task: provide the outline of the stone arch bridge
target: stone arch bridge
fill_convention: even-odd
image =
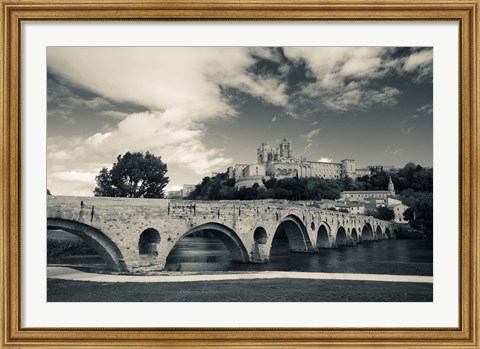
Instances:
[[[182,238],[197,232],[207,232],[219,238],[227,246],[234,261],[248,263],[263,263],[269,261],[271,247],[274,236],[278,233],[284,234],[288,240],[289,251],[301,253],[315,253],[324,248],[333,248],[343,245],[353,246],[364,241],[393,238],[391,223],[368,216],[356,215],[321,209],[301,202],[293,202],[278,200],[246,201],[194,201],[147,199],[47,196],[47,229],[63,229],[80,237],[93,246],[110,266],[119,271],[130,272],[137,270],[162,270],[172,249]]]

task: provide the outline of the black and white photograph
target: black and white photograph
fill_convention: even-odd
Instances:
[[[433,302],[433,112],[433,47],[155,47],[49,46],[46,51],[47,101],[47,226],[38,228],[47,230],[47,302]]]

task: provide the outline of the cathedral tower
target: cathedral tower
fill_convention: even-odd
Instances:
[[[389,191],[391,196],[395,196],[395,192],[394,185],[392,181],[391,176],[389,177],[388,190]]]
[[[287,141],[285,137],[283,141],[279,146],[279,147],[280,158],[290,158],[292,157],[291,142],[292,141]]]

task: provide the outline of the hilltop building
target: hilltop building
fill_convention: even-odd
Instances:
[[[338,179],[347,176],[353,179],[367,175],[371,173],[369,169],[356,169],[355,163],[355,159],[345,159],[338,163],[315,161],[310,161],[304,158],[297,159],[293,155],[292,143],[285,138],[277,147],[272,146],[267,142],[262,143],[257,150],[257,162],[252,164],[237,164],[227,169],[228,178],[235,178],[237,187],[249,187],[256,183],[262,186],[262,179],[275,178],[279,179],[286,178],[319,177],[327,179]]]

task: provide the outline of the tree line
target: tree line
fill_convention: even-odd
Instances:
[[[390,176],[391,177],[397,193],[411,196],[411,192],[433,192],[433,169],[410,163],[398,171],[382,172],[375,172],[370,176],[361,177],[354,180],[349,177],[344,177],[340,179],[326,179],[318,177],[291,178],[263,180],[264,188],[256,183],[251,187],[235,188],[235,179],[228,179],[227,173],[220,173],[213,177],[204,177],[202,181],[189,196],[188,199],[197,200],[244,200],[267,199],[308,200],[320,200],[324,199],[335,200],[339,198],[342,191],[387,190]]]

